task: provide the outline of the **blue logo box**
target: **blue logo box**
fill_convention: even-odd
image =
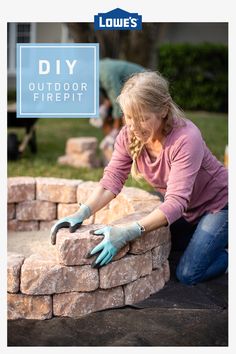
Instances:
[[[94,27],[95,31],[98,30],[142,30],[142,16],[137,13],[130,13],[119,8],[117,8],[113,10],[106,13],[97,13],[99,14],[94,16]]]
[[[99,43],[75,43],[71,44],[53,43],[25,43],[23,44],[17,44],[17,117],[31,118],[58,118],[62,117],[75,118],[99,117]]]

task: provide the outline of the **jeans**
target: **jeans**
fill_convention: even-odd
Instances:
[[[185,249],[180,259],[176,269],[176,275],[179,281],[185,284],[192,285],[218,276],[224,273],[228,267],[228,252],[224,249],[228,247],[228,205],[227,205],[217,213],[206,212],[201,218],[197,225],[191,225],[181,218],[171,225],[170,229],[172,234],[181,238],[181,228],[186,237],[191,240],[185,245]]]

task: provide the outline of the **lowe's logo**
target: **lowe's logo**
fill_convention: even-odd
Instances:
[[[99,14],[94,16],[94,29],[97,30],[142,30],[142,16],[137,13],[130,13],[119,8],[117,8],[113,10],[106,13],[97,13]]]

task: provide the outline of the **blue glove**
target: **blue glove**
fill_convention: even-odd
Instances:
[[[81,204],[79,209],[78,212],[63,218],[59,220],[55,223],[51,229],[51,234],[50,232],[51,238],[51,242],[54,246],[56,243],[56,235],[59,229],[69,227],[69,231],[72,233],[76,231],[81,225],[83,221],[91,216],[91,212],[90,208],[86,205],[85,204]]]
[[[136,222],[129,225],[123,227],[109,226],[104,227],[104,228],[91,231],[90,233],[94,235],[104,235],[104,239],[94,248],[90,252],[89,257],[95,254],[100,251],[102,251],[92,264],[92,268],[99,268],[104,265],[108,264],[117,253],[122,248],[129,242],[140,236],[141,236],[141,229],[140,225]]]

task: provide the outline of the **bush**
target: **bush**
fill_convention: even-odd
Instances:
[[[215,112],[228,112],[228,46],[220,44],[204,43],[202,44],[164,44],[159,47],[158,52],[158,70],[169,80],[170,86],[170,91],[175,102],[185,110],[203,110]]]

